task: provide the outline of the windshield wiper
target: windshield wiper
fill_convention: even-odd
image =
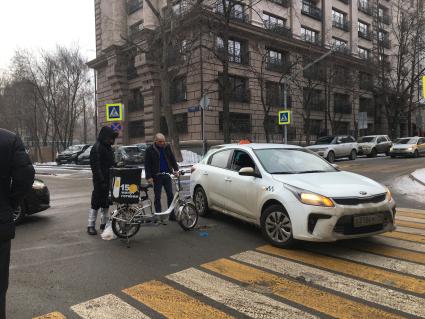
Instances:
[[[309,170],[307,171],[301,171],[296,173],[300,174],[313,173],[323,173],[327,171],[319,170]]]
[[[273,172],[270,174],[296,174],[299,172],[291,172],[287,171],[283,171],[281,172]]]

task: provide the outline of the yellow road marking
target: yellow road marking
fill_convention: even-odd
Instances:
[[[397,248],[385,245],[377,244],[369,242],[362,242],[361,245],[352,244],[348,244],[350,248],[358,250],[372,253],[388,257],[397,258],[404,260],[418,263],[425,264],[425,252],[423,253],[415,252]],[[348,246],[344,244],[343,244],[343,246]]]
[[[123,292],[168,318],[179,318],[183,319],[200,318],[209,318],[213,319],[217,318],[221,318],[225,319],[233,317],[226,314],[217,309],[205,304],[178,290],[162,282],[153,280],[146,283],[140,284],[130,288],[123,290]]]
[[[35,317],[32,319],[66,319],[66,317],[60,313],[58,312],[54,312],[41,316]]]
[[[409,212],[400,210],[397,210],[396,217],[399,216],[412,217],[414,218],[425,219],[425,215],[423,214],[413,212]]]
[[[414,234],[407,233],[395,231],[393,232],[389,232],[379,235],[382,236],[392,238],[401,239],[407,241],[422,243],[425,243],[425,236]]]
[[[398,206],[397,211],[409,212],[418,213],[424,215],[425,215],[425,210],[417,209],[407,208],[399,207]]]
[[[349,275],[362,279],[386,285],[386,286],[398,288],[408,291],[420,294],[425,294],[425,280],[412,277],[373,267],[332,257],[325,256],[315,253],[297,250],[289,250],[281,249],[268,245],[256,248],[259,251],[269,253],[278,256],[288,258],[295,261],[303,262],[307,264]]]
[[[396,225],[407,227],[419,229],[425,229],[425,224],[423,224],[412,222],[400,220],[396,220]]]
[[[248,284],[254,289],[266,289],[278,296],[328,315],[340,318],[404,318],[398,315],[357,302],[304,284],[292,281],[258,269],[233,261],[226,259],[220,259],[201,266],[205,268],[243,283]]]

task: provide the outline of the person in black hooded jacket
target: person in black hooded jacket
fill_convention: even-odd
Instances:
[[[91,235],[96,235],[97,233],[95,228],[98,211],[101,209],[101,218],[100,229],[104,230],[108,219],[109,207],[109,202],[110,168],[115,165],[114,154],[111,146],[115,143],[115,139],[118,137],[118,133],[108,126],[104,126],[100,130],[97,141],[92,148],[90,154],[90,162],[93,178],[93,189],[91,201],[91,208],[89,213],[87,233]]]
[[[16,134],[0,128],[0,223],[0,319],[5,319],[6,315],[5,313],[6,293],[8,288],[10,259],[11,241],[15,235],[15,225],[13,219],[14,206],[16,208],[20,201],[31,189],[34,179],[35,172],[30,159],[20,138]]]

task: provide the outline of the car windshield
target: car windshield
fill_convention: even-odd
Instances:
[[[64,151],[66,152],[77,152],[81,150],[82,150],[83,146],[84,145],[73,145],[69,147],[67,147],[69,148]]]
[[[125,147],[124,149],[123,147],[123,152],[129,156],[136,156],[141,154],[141,153],[138,147]]]
[[[415,138],[404,138],[396,140],[395,144],[415,144],[417,143],[417,139]]]
[[[363,143],[372,142],[374,141],[376,137],[372,136],[366,136],[364,137],[360,137],[358,140],[359,143]]]
[[[319,138],[316,142],[316,145],[322,145],[331,144],[334,139],[334,137],[333,136],[329,136],[327,137],[323,137]]]
[[[91,150],[93,146],[88,147],[86,150],[85,150],[83,154],[90,154]]]
[[[277,149],[268,149],[256,150],[255,153],[266,171],[271,174],[293,174],[312,173],[333,172],[337,171],[335,168],[323,159],[311,152],[304,149],[287,149],[279,148]]]
[[[145,144],[141,144],[137,145],[137,146],[139,150],[139,151],[143,152],[147,150],[145,149],[147,149],[149,145]]]

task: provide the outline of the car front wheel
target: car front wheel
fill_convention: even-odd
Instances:
[[[335,160],[335,153],[332,151],[330,151],[327,156],[327,158],[328,162],[333,163]]]
[[[293,230],[291,221],[287,213],[283,207],[279,205],[273,205],[265,209],[261,217],[261,229],[263,234],[268,241],[275,246],[283,248],[288,248],[294,245],[295,241],[293,237]]]
[[[205,192],[202,187],[199,186],[195,189],[193,198],[196,209],[198,212],[199,216],[208,216],[210,213],[208,206],[208,201]]]
[[[17,208],[14,210],[13,215],[13,219],[16,224],[21,222],[25,216],[24,204],[19,204]]]
[[[353,149],[350,154],[349,159],[351,160],[355,160],[357,157],[357,151]]]

